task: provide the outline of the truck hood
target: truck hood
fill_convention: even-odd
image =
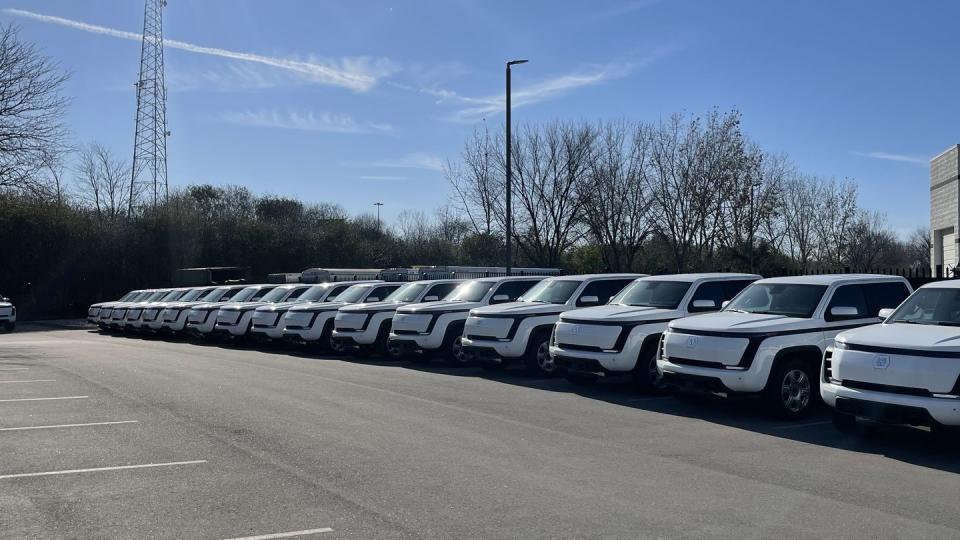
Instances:
[[[268,304],[262,305],[256,308],[256,311],[263,312],[267,312],[286,311],[296,306],[312,304],[314,302],[280,302],[278,303]]]
[[[406,305],[398,309],[398,313],[403,313],[414,314],[424,312],[436,312],[440,311],[447,312],[457,312],[466,311],[486,305],[481,302],[449,301],[440,301],[410,304]]]
[[[671,330],[681,332],[685,330],[738,333],[756,333],[805,329],[813,325],[812,319],[798,318],[779,315],[742,313],[726,311],[688,317],[671,322],[669,326]]]
[[[899,349],[952,352],[960,352],[960,327],[914,324],[893,323],[872,325],[843,332],[837,336],[836,341],[848,344]]]
[[[604,305],[572,310],[564,313],[560,316],[560,321],[573,320],[613,322],[636,322],[646,320],[658,320],[681,317],[682,313],[678,310],[639,306],[609,305]]]
[[[556,304],[533,302],[512,302],[507,303],[477,308],[470,311],[471,315],[482,316],[508,316],[515,315],[520,316],[541,315],[554,315],[570,310],[566,304]]]
[[[166,303],[165,307],[169,309],[183,309],[198,306],[206,303],[197,301],[189,301],[183,302],[178,301]]]
[[[353,313],[362,312],[378,312],[394,310],[410,304],[401,302],[385,301],[381,301],[375,302],[354,304],[343,307],[340,311]]]
[[[238,302],[236,303],[227,303],[220,306],[220,310],[231,311],[247,311],[255,309],[262,306],[267,306],[273,304],[262,302]]]
[[[310,303],[296,304],[289,308],[289,312],[312,312],[335,311],[349,304],[348,303],[332,301],[334,302],[314,302]]]

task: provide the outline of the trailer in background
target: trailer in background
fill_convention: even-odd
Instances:
[[[295,283],[300,283],[302,274],[300,273],[272,273],[267,275],[267,282],[270,283],[282,284]]]
[[[178,269],[174,271],[172,281],[173,286],[178,287],[185,287],[249,282],[250,278],[250,267],[245,266],[243,267],[210,267]]]
[[[300,279],[301,283],[320,283],[344,281],[372,280],[378,279],[383,269],[337,269],[312,268],[304,270],[301,274]]]
[[[473,279],[491,277],[504,277],[508,275],[505,267],[459,266],[416,266],[408,268],[394,268],[383,270],[379,278],[389,282],[404,281],[411,281],[431,279]],[[515,267],[511,269],[510,276],[558,276],[562,272],[557,268],[539,268]]]

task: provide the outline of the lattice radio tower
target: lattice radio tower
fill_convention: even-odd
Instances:
[[[129,211],[133,212],[135,204],[141,196],[149,198],[152,191],[153,206],[168,197],[166,137],[170,135],[166,125],[166,89],[164,81],[164,64],[162,26],[162,10],[166,5],[166,0],[145,0],[145,7],[139,79],[135,85],[137,90],[137,106],[134,148],[130,188]]]

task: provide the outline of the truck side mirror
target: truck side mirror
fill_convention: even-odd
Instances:
[[[508,295],[502,294],[497,294],[499,295],[494,295],[492,299],[491,300],[491,304],[497,304],[509,302],[510,299]]]
[[[886,319],[893,315],[896,309],[892,308],[885,308],[880,310],[879,309],[878,317],[885,320]]]
[[[438,301],[439,297],[435,295],[429,295],[431,296],[426,296],[423,298],[423,302],[431,302]]]
[[[370,296],[372,297],[369,297],[364,301],[369,302],[377,302],[381,300],[377,297]]]
[[[581,296],[578,302],[578,305],[583,306],[597,305],[600,303],[598,296]]]
[[[836,306],[830,309],[830,313],[832,316],[839,317],[855,317],[859,315],[859,311],[855,307],[849,306]]]
[[[692,302],[690,310],[691,312],[695,312],[710,311],[716,310],[717,306],[716,301],[709,299],[697,299]]]

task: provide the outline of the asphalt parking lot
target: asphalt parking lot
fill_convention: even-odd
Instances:
[[[925,431],[887,427],[863,438],[837,433],[823,412],[796,425],[768,419],[749,400],[689,402],[635,394],[627,384],[613,381],[581,390],[560,379],[529,379],[518,373],[489,374],[477,369],[317,358],[295,353],[102,334],[86,329],[27,328],[0,336],[0,535],[4,538],[51,537],[170,538],[260,538],[773,537],[956,537],[960,528],[960,462],[958,449],[935,444]]]

